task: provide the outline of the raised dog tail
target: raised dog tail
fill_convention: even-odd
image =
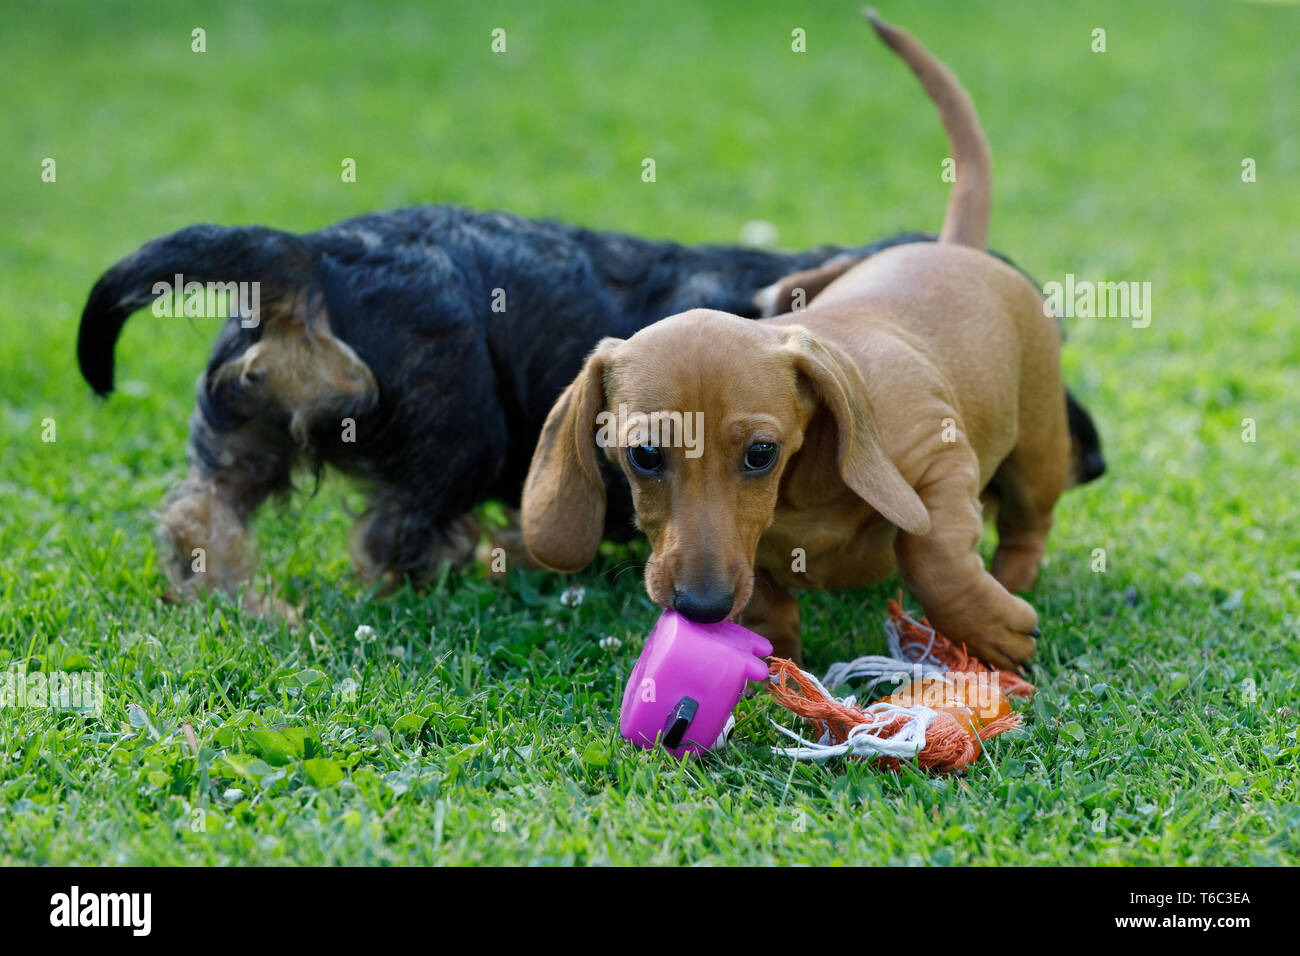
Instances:
[[[936,58],[918,41],[908,33],[883,22],[874,9],[864,7],[863,14],[882,40],[907,63],[937,106],[950,143],[956,168],[956,180],[952,188],[939,241],[986,249],[990,214],[992,185],[992,160],[990,148],[981,128],[972,99],[948,67]]]
[[[92,289],[82,314],[78,335],[77,354],[81,373],[98,395],[105,396],[114,388],[114,346],[130,314],[159,297],[155,287],[165,282],[169,288],[179,275],[182,282],[261,283],[261,300],[266,301],[290,287],[307,285],[316,271],[316,257],[312,249],[294,235],[261,227],[223,227],[205,224],[192,226],[149,242],[105,272]]]

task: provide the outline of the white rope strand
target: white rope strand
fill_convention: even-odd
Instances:
[[[773,747],[772,751],[777,754],[801,760],[821,761],[846,754],[858,757],[889,757],[910,760],[924,749],[926,742],[926,731],[938,714],[932,709],[922,706],[907,708],[883,701],[866,708],[865,713],[875,716],[888,714],[890,719],[856,725],[850,729],[846,740],[838,744],[825,743],[825,735],[820,742],[809,741],[772,720],[773,726],[782,733],[799,743],[798,747]],[[887,738],[879,736],[880,732],[892,723],[893,717],[903,717],[906,723],[892,736]]]

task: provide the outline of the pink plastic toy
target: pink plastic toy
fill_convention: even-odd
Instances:
[[[744,694],[746,680],[761,681],[768,677],[768,665],[762,658],[773,653],[769,641],[733,622],[697,624],[671,610],[665,610],[652,630],[626,686],[621,709],[620,729],[623,736],[642,748],[653,749],[659,742],[677,758],[689,753],[702,753],[725,742],[733,709]]]

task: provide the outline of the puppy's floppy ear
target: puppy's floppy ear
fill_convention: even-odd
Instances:
[[[920,536],[930,532],[930,517],[920,498],[899,472],[881,444],[865,383],[855,363],[837,347],[814,336],[809,330],[796,326],[790,329],[790,343],[794,351],[794,367],[837,422],[839,466],[842,479],[854,492],[888,520],[907,533]]]
[[[606,338],[591,352],[578,376],[564,391],[550,411],[544,425],[524,485],[521,507],[521,523],[526,549],[540,564],[558,571],[577,571],[594,559],[603,534],[606,505],[605,490],[597,459],[595,438],[597,414],[605,410],[605,376],[611,352],[623,340]]]

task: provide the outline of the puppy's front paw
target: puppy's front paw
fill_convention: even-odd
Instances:
[[[1027,632],[1021,632],[1004,627],[991,627],[982,640],[967,642],[967,651],[997,669],[1017,671],[1032,658],[1036,650],[1036,636],[1040,635],[1036,627]]]
[[[957,646],[965,646],[967,652],[1000,669],[1017,670],[1033,656],[1036,650],[1037,614],[1027,602],[1007,592],[989,577],[988,587],[982,588],[979,596],[962,609],[942,609],[935,613],[926,608],[927,615],[936,628]]]

